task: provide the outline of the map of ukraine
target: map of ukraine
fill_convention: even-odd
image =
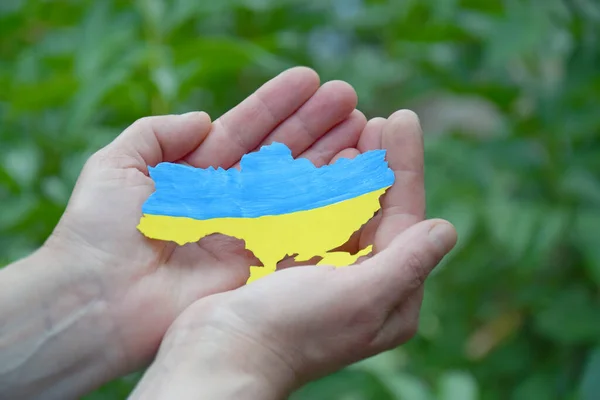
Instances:
[[[282,143],[274,143],[242,157],[240,169],[203,169],[172,163],[161,163],[148,170],[155,183],[155,191],[144,204],[138,229],[149,238],[172,241],[180,245],[197,241],[206,236],[219,233],[244,240],[246,247],[263,263],[263,267],[251,266],[249,282],[275,271],[278,262],[287,256],[295,255],[295,261],[306,261],[316,256],[323,257],[317,265],[347,266],[371,251],[372,245],[354,254],[332,251],[346,242],[354,232],[370,219],[380,207],[379,198],[394,183],[394,174],[385,160],[385,150],[374,150],[359,155],[353,159],[339,159],[333,164],[317,168],[308,159],[293,159],[290,149]]]

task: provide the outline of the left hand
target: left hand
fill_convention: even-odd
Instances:
[[[257,262],[241,241],[217,235],[183,246],[145,238],[136,228],[140,220],[142,204],[155,189],[146,167],[162,162],[183,162],[198,167],[219,166],[225,168],[235,167],[243,155],[273,141],[286,143],[296,157],[304,157],[319,165],[325,164],[345,148],[355,148],[367,120],[356,108],[357,97],[353,88],[345,82],[333,81],[321,85],[317,73],[307,68],[292,68],[269,81],[248,98],[212,123],[203,112],[143,118],[129,127],[110,144],[93,155],[86,164],[78,180],[64,215],[46,243],[34,254],[0,271],[0,344],[0,390],[0,397],[53,399],[76,397],[109,380],[144,366],[153,358],[167,329],[180,313],[197,299],[241,286],[248,279],[249,267]]]
[[[116,328],[115,337],[120,341],[114,345],[125,352],[116,367],[123,373],[137,369],[152,359],[167,328],[183,310],[194,301],[205,296],[239,287],[248,279],[250,265],[258,265],[252,253],[244,249],[243,242],[221,235],[210,236],[196,243],[179,246],[172,242],[151,240],[143,236],[136,228],[141,216],[141,205],[154,190],[154,184],[147,174],[147,167],[163,162],[182,162],[198,167],[219,166],[226,169],[237,165],[243,155],[262,145],[275,141],[286,143],[295,156],[305,157],[318,164],[325,164],[341,150],[355,146],[366,121],[364,115],[355,109],[357,97],[353,88],[345,82],[333,81],[320,85],[318,74],[308,68],[298,67],[285,71],[264,85],[244,101],[211,124],[205,113],[151,117],[142,119],[130,126],[113,142],[90,158],[79,179],[64,216],[46,246],[67,259],[76,259],[102,281],[112,312],[108,317]]]

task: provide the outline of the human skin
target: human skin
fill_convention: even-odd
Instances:
[[[456,230],[448,222],[436,219],[421,221],[424,212],[422,152],[418,129],[406,129],[407,122],[416,127],[413,113],[402,112],[393,116],[383,126],[381,133],[382,146],[390,150],[390,164],[396,174],[396,182],[382,200],[382,212],[370,226],[358,234],[354,241],[374,240],[375,255],[349,267],[303,266],[279,271],[245,287],[199,300],[186,309],[170,328],[164,339],[157,357],[132,395],[131,399],[152,399],[175,398],[185,400],[209,398],[228,399],[284,399],[305,382],[316,379],[352,363],[403,344],[417,332],[419,312],[424,282],[431,271],[456,243]]]
[[[420,128],[413,112],[400,111],[388,120],[377,118],[368,122],[356,109],[356,94],[348,84],[336,81],[320,85],[318,75],[308,68],[293,68],[276,77],[239,105],[211,124],[207,114],[198,112],[141,119],[128,128],[110,144],[93,155],[83,169],[65,212],[53,233],[38,251],[0,271],[0,398],[76,398],[109,380],[145,366],[152,360],[166,331],[180,313],[198,299],[241,287],[248,278],[248,267],[257,262],[240,241],[217,235],[182,247],[145,238],[135,229],[141,215],[141,205],[154,189],[146,168],[163,161],[182,162],[198,167],[219,166],[225,168],[236,167],[242,155],[272,141],[282,142],[292,149],[294,155],[308,158],[317,165],[323,165],[340,156],[351,157],[361,151],[383,147],[387,149],[390,164],[397,174],[397,184],[389,190],[403,206],[391,205],[348,244],[350,249],[359,242],[369,243],[376,233],[403,229],[423,219],[424,196],[421,172],[411,169],[422,160]],[[420,296],[417,291],[412,302],[418,307]],[[384,126],[389,127],[387,135],[382,133]],[[281,267],[290,266],[287,259]]]
[[[156,359],[132,394],[131,399],[223,399],[274,400],[285,399],[302,384],[321,377],[352,363],[403,344],[415,334],[418,328],[419,300],[423,283],[430,272],[456,243],[456,233],[449,223],[439,220],[428,220],[413,226],[398,235],[387,247],[371,258],[345,268],[317,266],[304,266],[277,272],[239,289],[201,299],[185,310],[168,331]]]

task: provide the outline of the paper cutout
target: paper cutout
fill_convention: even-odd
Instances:
[[[201,169],[173,163],[161,163],[148,171],[157,189],[142,206],[142,216],[138,229],[149,238],[173,241],[180,245],[197,241],[206,236],[219,233],[245,240],[247,248],[263,263],[264,267],[250,267],[250,282],[275,271],[277,263],[287,256],[296,254],[295,261],[305,261],[317,256],[323,257],[318,265],[346,266],[354,263],[361,256],[371,252],[371,245],[356,254],[341,252],[329,252],[345,243],[353,233],[369,220],[380,207],[379,198],[394,183],[394,174],[387,164],[384,150],[374,150],[359,155],[353,159],[340,159],[333,164],[317,168],[307,159],[294,159],[289,148],[282,143],[274,143],[242,157],[240,169]]]

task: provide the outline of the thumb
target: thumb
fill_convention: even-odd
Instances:
[[[354,267],[361,276],[354,281],[361,282],[362,290],[368,293],[373,293],[372,301],[385,308],[394,307],[401,302],[422,285],[429,274],[435,268],[445,255],[449,253],[455,245],[457,240],[457,234],[455,229],[449,222],[438,219],[424,221],[414,225],[397,236],[387,248],[370,259]]]
[[[180,160],[199,146],[210,132],[212,126],[210,118],[206,112],[191,112],[184,114],[146,117],[138,120],[121,133],[112,143],[108,145],[106,150],[135,160],[135,167],[145,172],[148,166],[154,166],[161,162],[172,162]]]

